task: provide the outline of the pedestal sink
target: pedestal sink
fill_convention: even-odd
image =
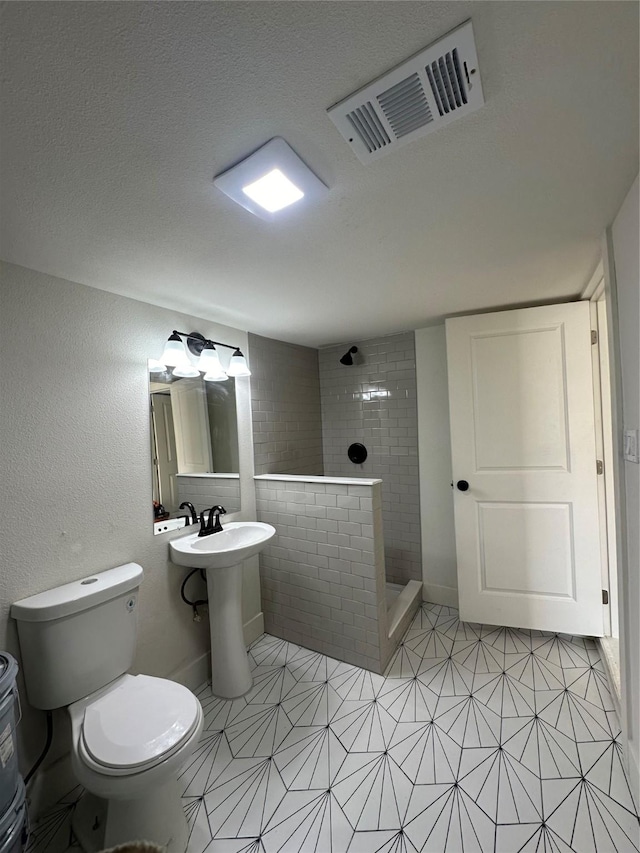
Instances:
[[[170,541],[171,561],[178,565],[206,570],[208,591],[212,662],[212,691],[217,697],[234,698],[244,695],[253,685],[244,642],[241,607],[242,581],[242,562],[261,551],[277,530],[271,525],[259,522],[231,522],[224,525],[221,532],[202,537],[195,533]]]

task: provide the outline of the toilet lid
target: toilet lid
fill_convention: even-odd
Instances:
[[[194,694],[180,684],[164,679],[139,675],[127,678],[112,690],[99,697],[85,709],[83,724],[83,738],[86,749],[93,759],[106,766],[123,768],[146,764],[156,761],[175,749],[191,732],[197,724],[199,703]]]

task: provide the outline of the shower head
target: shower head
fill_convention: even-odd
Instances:
[[[340,363],[344,365],[353,365],[353,361],[352,354],[358,352],[358,348],[356,346],[352,346],[343,357],[340,358]]]

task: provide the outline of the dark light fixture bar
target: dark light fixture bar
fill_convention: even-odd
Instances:
[[[165,345],[163,353],[159,360],[151,360],[150,372],[163,372],[169,367],[173,367],[173,375],[178,377],[195,378],[202,372],[206,381],[223,381],[229,377],[246,376],[250,375],[246,360],[239,347],[222,342],[207,339],[197,331],[189,333],[173,330]],[[222,368],[217,351],[215,346],[221,346],[234,350],[226,371]],[[195,364],[189,357],[188,351],[197,360]],[[183,338],[186,338],[187,349],[184,343]]]

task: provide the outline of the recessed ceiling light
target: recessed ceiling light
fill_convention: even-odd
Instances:
[[[276,137],[268,142],[248,157],[215,178],[214,185],[243,207],[259,217],[269,220],[286,216],[286,209],[295,204],[295,211],[301,211],[301,205],[297,203],[304,200],[304,206],[326,195],[328,190],[324,183],[314,174],[282,138]]]
[[[280,169],[275,168],[254,182],[242,188],[244,193],[268,211],[275,212],[296,202],[304,197],[304,193],[283,174]]]

